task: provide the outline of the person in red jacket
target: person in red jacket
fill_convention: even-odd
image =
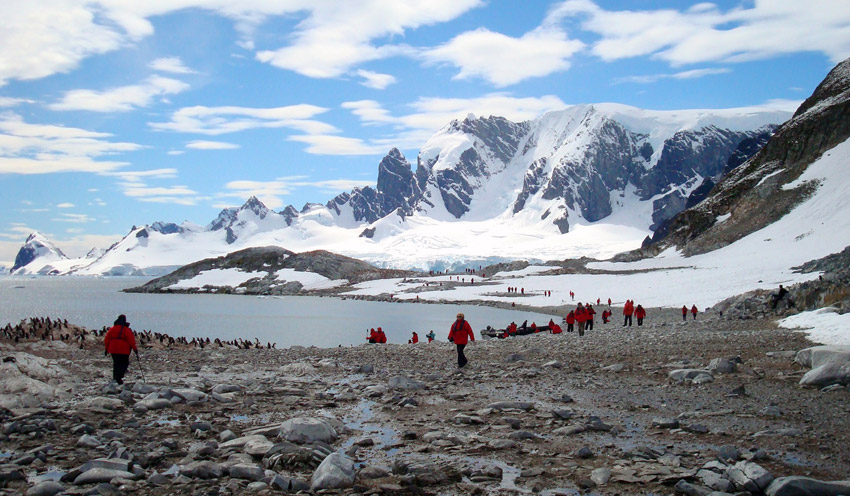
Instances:
[[[698,312],[698,310],[695,304],[694,304],[691,309],[691,312],[693,316],[694,321],[695,320]]]
[[[107,332],[104,339],[105,350],[105,354],[111,354],[113,359],[113,379],[119,384],[123,384],[123,378],[129,366],[129,356],[131,351],[135,352],[138,359],[138,352],[135,339],[134,334],[127,321],[125,315],[121,314],[116,320],[113,325]]]
[[[464,350],[469,340],[474,341],[474,334],[469,323],[466,321],[463,313],[458,313],[456,317],[456,321],[452,324],[448,338],[450,342],[454,342],[457,348],[458,362],[458,367],[462,368],[469,362],[464,354]]]
[[[623,311],[624,317],[624,322],[623,326],[632,326],[632,316],[634,312],[634,306],[632,300],[626,300]]]
[[[378,327],[377,330],[378,338],[377,342],[383,344],[387,343],[387,338],[384,332],[381,327]]]
[[[585,328],[585,323],[587,319],[587,314],[585,309],[582,303],[579,303],[575,311],[575,317],[577,325],[579,336],[583,336]]]
[[[371,329],[367,338],[367,342],[374,344],[379,342],[379,335],[374,328],[371,328]]]
[[[415,331],[413,331],[411,340],[412,344],[416,344],[419,342],[418,335]]]
[[[684,304],[682,308],[682,313],[683,321],[686,321],[687,317],[688,310],[686,306]]]
[[[593,330],[596,312],[590,303],[588,303],[585,308],[585,310],[587,317],[585,326],[587,330]]]
[[[570,311],[568,315],[565,317],[565,321],[567,324],[567,332],[573,332],[574,330],[575,319],[575,315],[574,311]]]
[[[646,310],[641,306],[643,305],[638,304],[635,310],[635,311],[634,315],[637,320],[637,324],[638,326],[642,326],[643,320],[646,316]]]

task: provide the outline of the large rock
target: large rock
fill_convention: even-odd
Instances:
[[[389,379],[388,386],[390,389],[397,390],[421,390],[425,388],[425,384],[419,381],[403,376],[394,376]]]
[[[355,476],[355,469],[353,461],[341,453],[332,453],[326,457],[318,467],[314,473],[311,480],[311,490],[316,491],[324,489],[342,489],[354,486]]]
[[[132,480],[136,480],[140,477],[133,473],[121,470],[117,470],[106,468],[96,467],[84,472],[75,478],[73,483],[76,485],[81,485],[108,482],[114,478],[118,478]]]
[[[805,374],[801,379],[799,384],[803,386],[809,386],[826,387],[834,384],[845,385],[850,385],[850,361],[841,361],[833,360],[816,367]]]
[[[195,461],[179,468],[179,474],[190,478],[205,479],[220,479],[224,474],[224,467],[220,464],[209,461]]]
[[[800,476],[779,477],[771,483],[765,492],[766,496],[833,496],[846,495],[850,494],[850,480],[827,482]]]
[[[755,463],[747,461],[742,461],[737,463],[726,471],[726,476],[737,488],[757,494],[764,492],[774,479],[773,475],[761,466]]]
[[[707,382],[711,382],[713,379],[711,372],[705,369],[677,369],[669,372],[667,377],[671,380],[679,383],[690,382],[698,383]]]
[[[64,485],[54,481],[45,481],[36,484],[28,489],[26,495],[29,496],[54,496],[65,491]]]
[[[850,362],[850,346],[846,345],[830,345],[828,346],[817,346],[808,348],[800,351],[796,354],[795,361],[805,367],[815,368],[832,361],[845,362]]]
[[[288,441],[303,444],[312,443],[318,441],[324,442],[330,444],[336,441],[337,437],[337,432],[331,425],[323,420],[315,418],[298,417],[284,421],[280,427],[280,436]]]

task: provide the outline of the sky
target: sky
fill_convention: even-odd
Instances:
[[[701,2],[663,1],[352,0],[344,2],[329,0],[30,0],[5,7],[0,46],[0,265],[10,265],[29,233],[39,230],[72,257],[84,255],[91,247],[106,248],[136,226],[159,221],[208,225],[223,207],[238,206],[254,194],[273,210],[326,202],[339,193],[376,182],[378,163],[391,148],[398,147],[415,167],[418,150],[428,138],[456,117],[500,115],[519,122],[574,104],[612,102],[650,109],[728,108],[758,105],[793,110],[838,62],[850,56],[850,11],[845,0],[786,0]]]

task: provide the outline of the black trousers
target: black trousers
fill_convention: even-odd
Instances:
[[[113,362],[113,379],[119,384],[123,384],[123,378],[127,371],[129,364],[129,354],[126,355],[122,354],[112,354]]]
[[[574,332],[574,324],[567,324],[567,332]]]
[[[642,326],[643,320],[643,318],[637,318],[637,324],[638,326]]]
[[[458,367],[464,367],[468,362],[468,361],[464,353],[464,349],[467,344],[456,344],[458,357]]]
[[[632,315],[625,315],[624,318],[624,322],[623,326],[629,325],[627,326],[632,326]]]

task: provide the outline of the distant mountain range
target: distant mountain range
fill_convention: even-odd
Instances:
[[[323,204],[308,204],[299,210],[291,206],[275,213],[253,196],[243,206],[224,209],[208,226],[159,222],[132,228],[128,235],[105,251],[90,253],[91,258],[68,259],[42,236],[34,233],[27,241],[10,272],[18,274],[161,275],[186,264],[251,247],[276,246],[299,252],[321,249],[364,260],[380,267],[434,269],[492,263],[514,259],[546,260],[583,256],[603,258],[637,248],[655,233],[668,232],[675,216],[705,198],[715,185],[753,163],[746,160],[770,144],[772,135],[791,113],[760,108],[712,110],[651,111],[616,104],[577,105],[519,124],[500,117],[469,117],[451,122],[421,147],[415,170],[398,149],[391,149],[379,164],[376,187],[356,188]]]

